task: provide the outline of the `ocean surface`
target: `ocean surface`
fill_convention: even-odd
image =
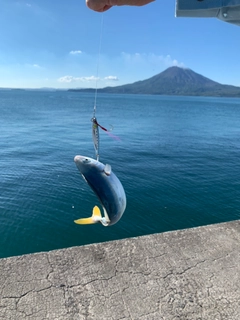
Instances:
[[[120,140],[113,139],[103,131],[100,132],[100,161],[111,165],[113,170],[123,184],[127,197],[127,208],[122,218],[116,225],[109,227],[98,225],[81,226],[74,223],[74,219],[90,216],[94,205],[99,205],[98,199],[79,173],[73,160],[74,156],[78,154],[90,157],[95,157],[91,134],[91,121],[95,95],[63,91],[52,92],[8,90],[0,92],[0,151],[0,258],[5,257],[137,236],[240,219],[240,99],[226,98],[149,96],[147,95],[117,95],[97,94],[97,119],[102,126],[113,129],[112,134],[116,135]]]

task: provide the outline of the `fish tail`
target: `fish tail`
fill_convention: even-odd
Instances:
[[[73,221],[77,224],[94,224],[98,222],[101,222],[102,220],[101,212],[98,206],[94,206],[92,214],[92,216],[88,218],[81,218],[77,220],[75,220]]]

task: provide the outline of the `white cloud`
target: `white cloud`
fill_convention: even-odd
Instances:
[[[66,83],[70,83],[78,80],[76,80],[77,78],[72,77],[74,76],[63,76],[64,77],[60,77],[58,80],[58,82]]]
[[[149,54],[143,53],[136,53],[132,54],[124,52],[123,51],[121,55],[126,64],[127,63],[138,64],[145,65],[143,64],[148,65],[154,67],[167,67],[174,66],[185,67],[184,63],[177,61],[179,60],[174,59],[169,55],[163,56],[165,55],[159,55],[152,53],[147,53]]]
[[[45,69],[38,64],[25,64],[25,67],[29,68],[40,69]]]
[[[58,82],[64,83],[81,82],[87,82],[96,81],[100,79],[94,76],[84,77],[75,77],[67,75],[67,76],[60,77],[58,80]]]
[[[92,76],[88,77],[83,77],[82,76],[81,81],[95,81],[100,80],[100,78],[95,76]]]
[[[105,79],[104,80],[116,81],[120,81],[119,80],[117,76],[108,76],[103,78]]]
[[[74,50],[76,51],[73,50],[68,53],[72,55],[77,55],[82,53],[82,51],[80,50]]]
[[[186,67],[183,62],[179,62],[178,60],[174,59],[172,59],[170,55],[167,55],[163,60],[167,67],[168,66],[176,66],[184,68]]]
[[[118,77],[116,76],[109,76],[105,77],[102,79],[98,77],[94,76],[78,77],[76,77],[68,75],[66,76],[61,77],[56,81],[63,83],[81,82],[88,82],[105,81],[103,80],[112,81],[119,81]]]

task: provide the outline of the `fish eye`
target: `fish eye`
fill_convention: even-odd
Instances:
[[[91,162],[91,160],[87,158],[85,158],[84,160],[83,158],[83,163],[87,163]]]

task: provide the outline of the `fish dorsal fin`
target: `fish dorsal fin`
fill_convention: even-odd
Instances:
[[[106,164],[104,168],[104,170],[105,174],[109,176],[111,173],[111,165],[107,164]]]

